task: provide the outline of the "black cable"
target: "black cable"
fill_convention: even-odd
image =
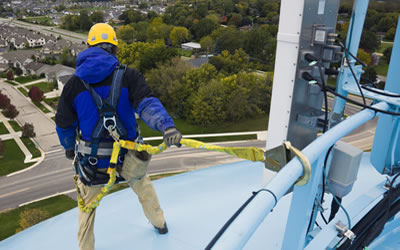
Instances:
[[[327,126],[328,122],[328,103],[327,94],[326,85],[323,72],[322,71],[322,67],[320,63],[320,61],[318,61],[318,67],[320,74],[322,84],[322,88],[324,95],[325,109],[324,124],[323,129],[323,133],[327,132],[326,131]]]
[[[372,110],[376,112],[378,112],[386,114],[395,116],[399,116],[400,114],[400,113],[390,112],[392,111],[387,111],[372,107],[372,106],[365,105],[361,103],[354,100],[348,98],[342,95],[337,93],[328,86],[327,88],[326,86],[327,91],[347,101],[359,106]]]
[[[349,54],[351,54],[343,43],[342,44],[342,45],[345,51],[345,58],[347,62],[349,68],[355,81],[362,97],[362,99],[365,106],[366,104],[366,102],[365,97],[362,91],[360,82],[358,80],[351,65],[348,55]],[[340,41],[339,43],[341,43]],[[358,60],[357,58],[356,60]]]
[[[210,250],[215,244],[222,235],[230,225],[239,215],[245,208],[256,196],[258,194],[263,191],[270,193],[273,197],[275,201],[275,203],[273,207],[275,207],[278,201],[276,196],[271,190],[267,189],[261,189],[257,191],[252,193],[252,195],[231,217],[223,226],[214,237],[206,247],[205,249],[208,250]]]
[[[397,173],[395,177],[393,179],[390,184],[390,188],[391,190],[396,179],[400,176],[400,172],[398,173]]]
[[[340,46],[341,47],[345,50],[345,54],[346,52],[352,57],[359,63],[364,67],[367,68],[368,66],[358,58],[351,53],[342,42],[338,40],[338,42]]]
[[[330,153],[334,146],[333,144],[328,150],[324,160],[323,170],[322,174],[323,178],[322,183],[322,189],[321,202],[319,203],[323,204],[324,200],[325,188],[326,190],[325,184],[326,178],[325,174],[327,163],[328,158]],[[328,222],[324,216],[321,210],[320,213],[320,214],[325,223],[328,224]]]
[[[369,91],[385,96],[391,97],[400,98],[400,94],[392,94],[383,92],[376,90],[373,88],[372,88],[365,86],[362,85],[361,87]]]

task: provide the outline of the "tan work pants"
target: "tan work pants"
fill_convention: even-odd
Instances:
[[[120,174],[128,183],[132,190],[136,193],[141,204],[145,215],[151,223],[153,225],[160,228],[164,226],[165,221],[163,213],[160,207],[159,201],[153,185],[147,173],[147,169],[150,159],[143,161],[136,156],[134,151],[128,151],[125,157],[121,173]],[[81,250],[94,250],[94,224],[96,209],[93,209],[90,213],[86,213],[78,209],[78,224],[79,228],[78,233],[78,243]],[[78,178],[78,187],[80,195],[84,202],[85,206],[91,203],[101,191],[102,185],[96,186],[85,186]]]

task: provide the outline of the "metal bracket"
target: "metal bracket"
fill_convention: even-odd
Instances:
[[[348,228],[344,223],[339,220],[335,225],[336,228],[338,232],[338,236],[341,237],[343,237],[349,239],[351,241],[353,241],[356,237],[356,235],[349,229]]]

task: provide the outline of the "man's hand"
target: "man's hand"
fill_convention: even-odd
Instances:
[[[163,139],[165,143],[167,146],[168,147],[172,145],[179,147],[181,146],[180,141],[182,138],[182,134],[174,127],[173,127],[166,129],[164,132]]]
[[[74,149],[69,149],[71,150],[66,150],[65,153],[67,159],[74,160],[75,156],[75,154]]]

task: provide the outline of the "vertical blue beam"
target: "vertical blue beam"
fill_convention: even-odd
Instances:
[[[299,187],[295,186],[293,193],[289,214],[286,227],[284,239],[282,243],[282,249],[292,250],[299,249],[304,249],[306,242],[306,237],[307,229],[310,223],[310,219],[313,215],[312,211],[322,177],[323,164],[325,155],[323,154],[319,156],[319,159],[312,164],[312,176],[309,182],[304,186]],[[313,225],[313,221],[311,225]]]
[[[400,139],[398,138],[399,134],[397,132],[399,123],[394,120],[394,117],[387,115],[383,115],[379,118],[376,130],[371,157],[371,162],[378,171],[382,173],[388,173],[393,161],[397,164],[400,159],[399,151],[400,149]],[[387,80],[385,86],[385,90],[396,93],[400,93],[400,69],[399,71],[400,63],[400,17],[397,26],[395,38],[393,46],[391,58],[387,76]]]
[[[346,45],[347,49],[354,55],[357,55],[359,45],[361,38],[362,31],[369,2],[369,0],[355,0],[353,7],[352,15],[347,36]],[[336,97],[331,118],[331,123],[336,124],[341,121],[343,114],[346,102],[344,99]],[[347,96],[347,91],[343,90],[346,75],[344,71],[343,62],[342,67],[338,75],[336,92],[344,96]]]

